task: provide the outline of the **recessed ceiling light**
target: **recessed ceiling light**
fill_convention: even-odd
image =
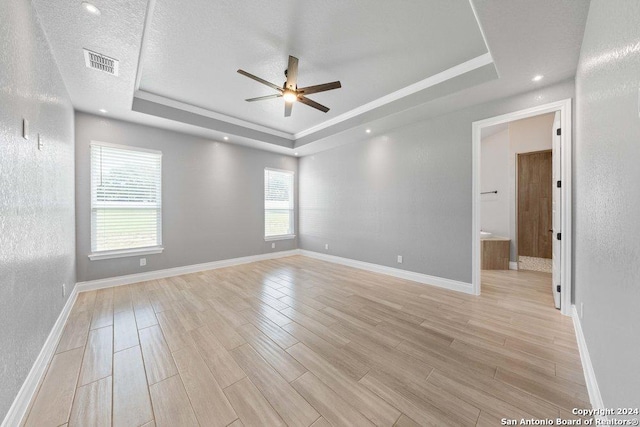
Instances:
[[[371,129],[366,129],[365,133],[366,132],[367,133],[371,133]]]
[[[94,15],[99,16],[101,13],[99,9],[94,5],[88,2],[82,2],[82,5],[86,11],[87,10],[90,13]]]
[[[105,109],[99,109],[99,113],[100,112],[104,114],[106,114],[108,111]]]
[[[224,136],[223,138],[226,142],[227,140],[228,142],[229,138],[228,136]]]
[[[544,76],[542,75],[537,75],[532,78],[532,81],[537,82],[543,79]]]
[[[294,155],[297,156],[300,154],[297,152],[295,152]]]

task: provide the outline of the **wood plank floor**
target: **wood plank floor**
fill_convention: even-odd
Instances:
[[[501,418],[545,418],[568,417],[573,407],[590,407],[571,320],[553,308],[548,274],[535,272],[483,271],[482,295],[477,297],[299,256],[294,256],[79,294],[57,349],[25,421],[26,426],[235,426],[427,426],[499,426]]]

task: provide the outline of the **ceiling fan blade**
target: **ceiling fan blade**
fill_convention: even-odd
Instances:
[[[277,85],[276,85],[258,77],[254,75],[243,70],[240,69],[236,71],[238,72],[238,73],[250,78],[261,83],[274,89],[280,92],[282,92],[283,89]]]
[[[251,102],[265,100],[277,98],[284,96],[281,94],[272,94],[274,95],[270,95],[258,97],[247,99],[244,101]]]
[[[306,95],[326,91],[341,88],[341,84],[339,80],[334,82],[328,83],[318,85],[310,86],[304,88],[298,89],[298,92],[304,95]]]
[[[298,101],[309,106],[317,109],[325,113],[329,111],[329,108],[316,102],[309,99],[301,95],[298,96]]]
[[[292,90],[296,90],[297,83],[298,69],[298,58],[291,56],[289,56],[288,66],[287,71],[287,76],[286,87]]]
[[[291,103],[285,102],[285,117],[290,117],[291,115],[293,103]]]

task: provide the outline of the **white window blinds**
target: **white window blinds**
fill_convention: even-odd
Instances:
[[[161,152],[99,143],[91,143],[91,242],[92,252],[111,251],[161,246],[162,242],[161,233]]]
[[[290,236],[294,235],[294,172],[282,171],[270,169],[265,169],[265,237],[269,237]]]

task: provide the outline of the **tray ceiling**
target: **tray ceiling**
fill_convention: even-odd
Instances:
[[[156,0],[145,30],[139,73],[139,90],[145,94],[157,95],[176,104],[203,109],[231,122],[238,120],[263,127],[281,136],[298,134],[399,90],[485,54],[488,50],[468,0],[422,0],[404,1],[400,8],[397,2],[344,0],[314,1],[289,0],[276,2],[254,1],[222,1],[192,0],[187,3],[165,0]],[[283,84],[288,54],[300,58],[298,86],[305,86],[337,80],[342,82],[342,89],[309,96],[332,109],[326,115],[296,102],[292,117],[285,118],[282,99],[248,103],[243,99],[271,94],[272,90],[236,73],[241,68],[277,84]]]
[[[530,91],[533,103],[542,102],[536,89],[573,78],[590,2],[577,0],[504,1],[500,0],[406,0],[399,2],[352,0],[315,2],[307,0],[256,1],[200,0],[88,0],[102,11],[99,16],[90,14],[79,3],[62,0],[32,0],[75,109],[118,119],[200,136],[205,139],[245,145],[286,154],[306,155],[381,134],[386,130],[490,100]],[[309,97],[332,108],[328,115],[296,103],[292,117],[285,119],[281,101],[248,104],[243,99],[268,94],[269,89],[236,73],[239,67],[279,84],[284,81],[283,70],[289,54],[300,58],[300,86],[340,80],[344,88]],[[83,48],[120,60],[118,76],[89,69],[84,65]],[[545,75],[543,81],[531,81],[535,74]]]

